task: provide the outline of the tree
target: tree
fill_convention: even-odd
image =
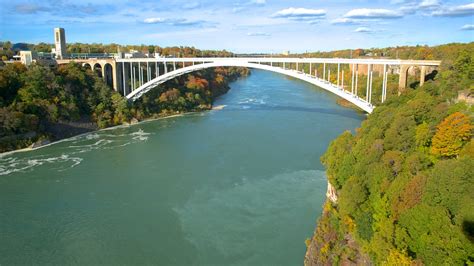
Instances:
[[[404,229],[397,232],[397,237],[403,238],[402,242],[405,242],[408,246],[408,253],[422,260],[426,265],[463,265],[468,263],[469,257],[473,250],[473,246],[462,233],[457,226],[452,224],[448,210],[440,206],[433,207],[422,203],[408,210],[400,216],[399,224]]]
[[[454,157],[458,155],[462,147],[465,143],[469,141],[472,135],[473,126],[469,117],[459,112],[455,112],[444,119],[437,127],[437,131],[433,137],[432,141],[431,154],[441,157]]]
[[[198,78],[194,76],[190,75],[192,76],[189,76],[186,85],[187,88],[193,90],[202,90],[208,87],[209,84],[207,80],[202,78]]]
[[[17,63],[9,64],[4,67],[0,73],[0,106],[7,106],[13,101],[16,96],[18,91],[23,85],[23,81],[20,77],[26,72],[26,68],[23,64]]]
[[[428,147],[430,144],[432,136],[432,133],[429,125],[425,122],[423,122],[423,123],[417,126],[416,129],[416,135],[415,137],[417,146],[420,147]]]

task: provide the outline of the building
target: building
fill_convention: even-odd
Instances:
[[[65,32],[64,28],[56,28],[54,29],[55,41],[55,51],[56,59],[64,59],[66,56],[66,39]]]
[[[33,61],[33,55],[31,51],[20,51],[20,59],[21,63],[27,66],[31,65]]]

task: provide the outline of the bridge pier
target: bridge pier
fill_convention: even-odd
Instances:
[[[401,65],[400,67],[399,80],[399,91],[398,93],[399,95],[406,90],[408,83],[407,85],[408,79],[408,73],[411,67],[417,67],[419,66],[406,65]],[[423,86],[426,78],[427,66],[423,65],[421,65],[420,67],[419,65],[420,72],[420,76],[419,87]]]
[[[407,80],[408,70],[410,66],[408,65],[402,65],[400,66],[399,81],[399,86],[398,95],[399,95],[403,92],[404,92],[407,86]]]
[[[426,76],[426,66],[421,66],[420,75],[420,87],[424,85],[425,80]]]

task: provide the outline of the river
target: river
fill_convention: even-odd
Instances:
[[[336,104],[336,97],[312,85],[277,74],[253,69],[252,74],[231,84],[231,90],[216,101],[214,105],[226,105],[223,109],[146,122],[131,126],[104,130],[72,138],[34,151],[16,153],[0,157],[0,265],[32,264],[88,265],[97,264],[124,265],[302,265],[306,248],[304,241],[312,235],[325,198],[326,180],[324,169],[319,160],[331,141],[345,130],[354,130],[366,116]]]

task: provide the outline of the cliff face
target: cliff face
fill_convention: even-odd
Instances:
[[[324,205],[324,210],[312,237],[307,247],[304,262],[304,266],[329,265],[339,264],[342,265],[372,265],[372,263],[367,255],[363,253],[358,245],[350,233],[340,234],[338,228],[340,227],[337,209],[337,192],[329,181],[326,196],[327,196],[327,200]]]

